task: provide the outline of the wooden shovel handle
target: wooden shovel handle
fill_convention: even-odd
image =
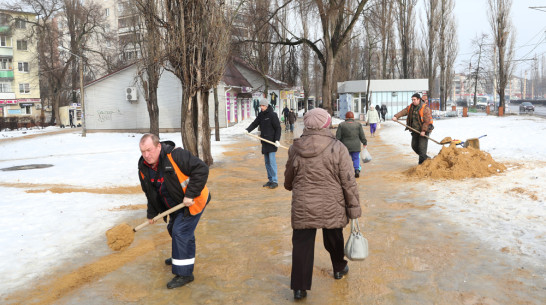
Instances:
[[[248,135],[254,137],[263,141],[271,144],[276,146],[277,145],[273,142],[262,138],[256,135],[249,133],[248,134]],[[278,146],[280,147],[288,150],[289,148],[282,145]]]
[[[397,120],[395,122],[399,123],[400,124],[417,133],[419,134],[421,133],[417,130],[407,125],[402,123]],[[433,139],[426,135],[423,136],[434,142],[437,144],[442,145],[441,143]]]
[[[154,222],[172,213],[185,207],[186,206],[182,203],[180,203],[180,204],[174,207],[169,209],[153,218],[153,220]],[[136,232],[149,224],[149,223],[148,219],[146,222],[144,222],[133,229],[134,232]]]

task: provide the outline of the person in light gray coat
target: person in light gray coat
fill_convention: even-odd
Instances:
[[[375,107],[370,107],[368,111],[367,112],[366,119],[367,123],[370,125],[370,133],[372,137],[374,137],[377,126],[377,125],[380,121],[380,120],[378,112]]]
[[[343,229],[348,223],[349,219],[355,219],[361,216],[361,211],[358,189],[353,172],[352,162],[345,145],[336,139],[328,128],[331,122],[331,118],[327,111],[320,108],[316,108],[307,112],[304,118],[304,130],[301,137],[295,140],[288,153],[288,160],[286,164],[284,188],[292,192],[291,224],[293,229],[292,242],[293,246],[292,257],[291,288],[294,292],[294,299],[300,299],[306,297],[307,291],[311,289],[316,229],[322,229],[324,246],[330,255],[335,279],[340,279],[347,274],[349,269],[344,256],[344,248]]]

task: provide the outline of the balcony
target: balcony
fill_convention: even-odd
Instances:
[[[8,100],[8,99],[12,100],[15,99],[15,93],[11,92],[0,92],[0,99],[4,100]]]
[[[0,47],[0,57],[7,57],[12,58],[13,56],[13,48],[11,47]]]
[[[12,32],[12,30],[11,26],[7,25],[0,25],[0,34],[3,35],[7,36],[11,36]]]
[[[0,81],[10,81],[14,79],[14,71],[12,70],[0,70]]]

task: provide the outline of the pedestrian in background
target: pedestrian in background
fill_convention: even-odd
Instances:
[[[307,290],[311,290],[314,260],[315,238],[317,229],[322,229],[324,247],[329,252],[335,280],[340,279],[349,272],[348,262],[344,259],[344,246],[343,229],[350,219],[355,219],[361,216],[358,188],[354,176],[346,173],[352,172],[352,163],[347,149],[341,142],[337,141],[328,128],[332,119],[326,110],[320,108],[316,108],[307,112],[304,118],[304,129],[302,135],[299,139],[295,139],[288,152],[288,160],[286,164],[284,186],[286,190],[292,191],[291,224],[293,230],[292,241],[293,248],[292,253],[291,288],[294,293],[294,299],[301,299],[307,297]]]
[[[382,104],[380,108],[380,112],[383,120],[385,123],[387,111],[387,108],[385,104]]]
[[[288,123],[289,125],[288,120],[288,115],[290,111],[288,107],[286,105],[282,111],[283,116],[284,120],[285,128],[285,132],[288,132],[288,126],[289,128]]]
[[[297,119],[297,115],[294,110],[295,109],[291,109],[289,112],[288,116],[288,120],[290,128],[290,131],[293,132],[294,130],[294,125]]]
[[[372,107],[370,107],[367,112],[366,116],[366,120],[370,127],[370,132],[372,137],[374,137],[377,125],[380,121],[378,111],[376,111],[376,108]]]
[[[364,146],[364,149],[367,145],[367,142],[361,123],[355,121],[353,112],[350,111],[346,113],[346,118],[345,122],[340,123],[337,130],[336,134],[336,138],[342,142],[347,148],[352,159],[353,163],[355,177],[358,178],[361,170],[360,163],[361,142]]]
[[[275,143],[275,145],[262,141],[262,155],[263,153],[268,178],[268,182],[263,185],[263,187],[267,187],[273,189],[278,187],[277,166],[275,153],[280,145],[280,139],[282,130],[281,128],[279,119],[277,115],[273,110],[266,98],[261,98],[259,104],[260,109],[261,111],[255,119],[246,130],[246,133],[249,133],[257,127],[260,126],[261,138],[268,140]]]

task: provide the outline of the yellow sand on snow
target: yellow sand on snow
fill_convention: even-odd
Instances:
[[[503,164],[495,162],[489,153],[471,147],[465,148],[457,147],[455,143],[451,143],[449,147],[443,147],[438,155],[432,159],[428,160],[421,164],[406,171],[405,174],[411,177],[420,178],[447,179],[457,179],[487,177],[505,171],[506,167]]]

